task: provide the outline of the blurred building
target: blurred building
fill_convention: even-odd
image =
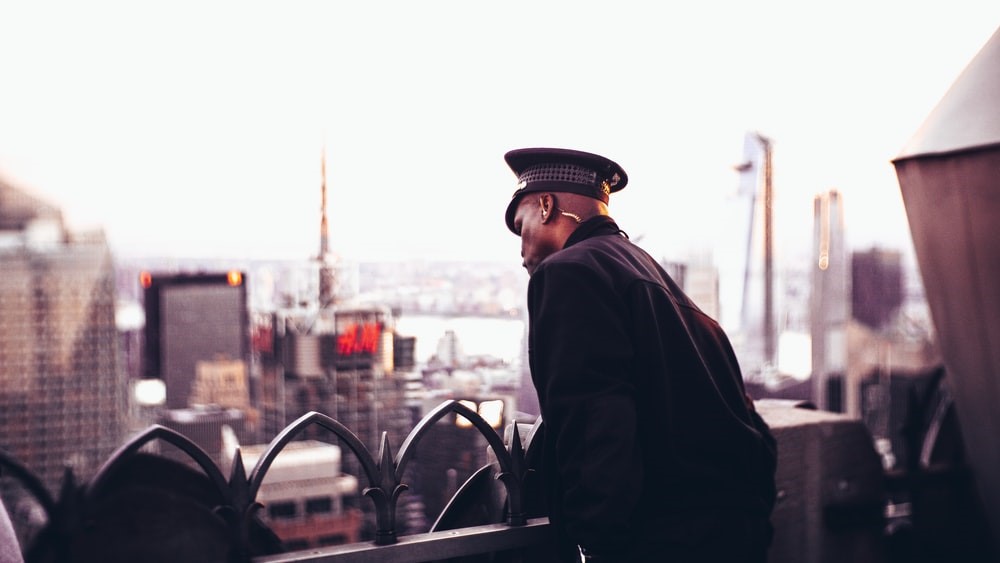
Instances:
[[[156,422],[184,434],[201,447],[219,464],[224,462],[222,448],[222,425],[229,425],[242,441],[255,442],[259,428],[257,411],[251,403],[249,374],[250,352],[249,318],[245,275],[240,271],[205,273],[140,273],[145,319],[143,334],[143,378],[163,381],[164,403],[157,409]]]
[[[438,362],[445,368],[455,368],[465,361],[465,354],[462,344],[454,330],[448,329],[438,342],[435,356]]]
[[[270,410],[284,410],[283,420],[268,416],[282,427],[302,415],[314,410],[329,415],[353,430],[368,448],[377,449],[382,430],[388,430],[396,445],[408,430],[409,417],[403,400],[404,380],[395,373],[393,314],[387,309],[374,306],[352,309],[337,307],[313,313],[310,320],[295,313],[276,316],[281,327],[275,336],[280,353],[271,360],[280,363],[280,370],[267,370],[271,377],[281,377],[280,381],[264,384],[274,396],[261,398]],[[276,434],[280,427],[266,429],[268,435]]]
[[[125,376],[119,360],[115,313],[115,284],[112,258],[103,233],[84,235],[68,232],[58,209],[0,181],[0,373],[0,446],[38,475],[53,492],[58,487],[66,467],[71,467],[78,479],[88,478],[123,441],[128,409]]]
[[[872,329],[881,329],[889,325],[902,304],[904,291],[903,282],[902,253],[898,251],[873,248],[866,251],[857,251],[852,254],[851,263],[851,314],[854,319]]]
[[[489,462],[488,443],[485,438],[466,418],[456,414],[448,414],[433,426],[421,442],[424,447],[418,448],[415,458],[417,470],[413,472],[413,488],[419,492],[424,505],[424,513],[428,521],[433,522],[438,517],[461,486],[477,471]],[[464,393],[457,391],[450,398],[456,399],[478,414],[500,433],[507,423],[513,421],[513,396],[493,394]],[[437,407],[446,397],[438,396],[426,400],[424,405],[425,413]]]
[[[529,341],[528,336],[528,323],[524,323],[523,335],[521,341],[520,355],[521,361],[518,375],[519,383],[517,390],[515,391],[516,405],[517,410],[527,418],[533,419],[540,415],[540,405],[530,372],[530,368],[528,346]]]
[[[721,312],[720,295],[720,277],[718,269],[713,263],[710,255],[693,255],[685,262],[664,261],[660,263],[671,277],[707,316],[719,321]]]
[[[259,361],[261,377],[257,405],[261,411],[265,437],[269,439],[302,415],[315,411],[329,416],[349,428],[374,456],[378,453],[383,431],[395,453],[413,426],[413,413],[407,404],[407,384],[412,381],[406,370],[414,366],[412,341],[396,336],[393,313],[385,307],[333,305],[322,309],[281,311],[260,319],[261,326],[254,329],[254,347]],[[340,442],[333,434],[320,427],[312,426],[301,435],[305,439]],[[343,472],[358,477],[362,476],[361,466],[351,453],[342,460]],[[349,506],[357,506],[366,512],[371,510],[371,502],[356,498],[348,500]],[[373,531],[362,529],[360,535],[366,540]],[[416,500],[409,494],[403,496],[402,504]],[[401,345],[398,355],[395,346],[398,339]],[[374,519],[366,517],[362,520],[368,524]]]
[[[756,132],[746,132],[744,139],[743,161],[736,168],[740,174],[737,199],[742,202],[742,216],[731,227],[744,231],[739,240],[745,246],[736,271],[742,281],[739,285],[739,311],[725,314],[739,319],[738,329],[732,333],[733,344],[745,379],[754,382],[766,382],[775,372],[779,328],[775,288],[776,273],[774,254],[773,188],[772,184],[773,144],[772,140]]]
[[[812,368],[812,401],[821,409],[844,412],[844,380],[847,363],[847,329],[849,318],[849,295],[848,268],[844,219],[843,199],[837,190],[831,190],[814,197],[813,263],[811,267],[810,322]]]
[[[358,492],[358,478],[341,472],[341,448],[315,440],[289,442],[271,464],[255,500],[263,505],[261,513],[264,520],[281,539],[286,549],[295,550],[357,542],[361,525],[361,511],[345,502]],[[226,473],[230,471],[235,448],[239,446],[246,474],[249,475],[260,458],[267,450],[267,444],[241,446],[230,433],[227,437]]]
[[[164,409],[159,412],[156,423],[176,431],[188,438],[206,452],[217,466],[222,467],[232,462],[227,458],[223,437],[228,427],[234,435],[244,438],[252,438],[252,433],[248,431],[247,417],[243,410],[232,408],[223,408],[218,405],[199,405],[194,407],[181,409]],[[190,457],[170,444],[155,444],[160,454],[184,463],[192,463]]]
[[[166,389],[166,408],[188,408],[206,399],[203,392],[213,372],[221,368],[208,366],[206,362],[218,362],[219,366],[228,365],[229,371],[241,369],[245,394],[245,377],[249,360],[249,320],[245,276],[240,270],[217,273],[141,274],[145,320],[143,368],[143,376],[163,379]],[[244,404],[248,403],[248,398],[237,398]],[[202,372],[199,383],[199,365]]]
[[[842,412],[865,420],[876,438],[888,438],[895,431],[889,421],[892,408],[890,374],[905,378],[907,373],[922,373],[939,362],[927,333],[911,330],[898,315],[904,300],[904,281],[901,252],[880,249],[847,252],[844,228],[844,202],[838,191],[832,190],[814,198],[814,239],[810,302],[810,323],[812,358],[812,400],[821,409]]]

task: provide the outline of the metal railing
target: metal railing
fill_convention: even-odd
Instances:
[[[154,441],[167,442],[185,453],[204,474],[205,487],[212,492],[204,508],[220,525],[216,539],[230,561],[280,562],[295,561],[381,561],[393,563],[428,561],[536,547],[547,543],[550,533],[547,517],[526,510],[524,481],[534,473],[527,461],[532,442],[541,425],[537,421],[523,441],[516,423],[509,426],[508,444],[478,413],[458,401],[447,400],[430,412],[411,430],[394,456],[386,433],[382,433],[377,455],[373,455],[350,429],[326,415],[316,412],[307,413],[283,429],[269,444],[248,476],[240,453],[237,449],[228,480],[204,450],[185,435],[155,424],[122,445],[83,486],[76,487],[70,472],[58,499],[54,499],[31,472],[0,450],[0,465],[5,474],[20,481],[46,514],[48,521],[44,530],[36,536],[36,545],[25,546],[25,553],[53,552],[73,546],[101,544],[102,539],[88,543],[86,536],[101,528],[101,519],[112,519],[101,511],[123,495],[119,489],[126,466]],[[334,433],[358,460],[366,483],[363,493],[374,505],[375,532],[373,541],[284,553],[262,550],[262,529],[270,532],[256,514],[262,506],[256,499],[264,479],[275,458],[308,427],[316,425]],[[476,475],[488,476],[502,484],[503,515],[495,520],[449,530],[440,516],[431,532],[399,536],[396,527],[397,500],[408,487],[402,477],[419,444],[436,422],[451,413],[465,417],[488,442],[494,460]],[[134,538],[121,538],[138,544],[135,549],[155,549]],[[176,534],[184,534],[185,518],[178,518]],[[181,484],[163,483],[166,491]],[[167,507],[146,506],[152,513]],[[442,515],[462,493],[460,489]]]

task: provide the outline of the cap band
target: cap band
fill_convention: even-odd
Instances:
[[[552,181],[585,184],[591,186],[597,186],[597,174],[594,170],[580,166],[562,163],[563,164],[542,164],[529,167],[519,175],[519,181],[529,183],[543,181]]]

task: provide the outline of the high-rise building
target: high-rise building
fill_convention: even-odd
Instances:
[[[379,450],[381,435],[385,432],[395,452],[412,427],[413,415],[406,402],[406,386],[409,380],[396,370],[394,317],[389,309],[378,306],[354,306],[340,305],[310,312],[282,312],[274,315],[273,353],[261,355],[261,394],[259,398],[264,415],[264,435],[270,438],[292,421],[313,410],[327,415],[349,428],[374,456]],[[333,435],[318,427],[310,427],[301,436],[305,439],[339,442]],[[344,473],[363,478],[359,461],[349,452],[342,461]],[[356,499],[352,502],[367,514],[373,508],[367,499]],[[369,538],[373,530],[361,529],[361,537]],[[374,519],[366,517],[363,522],[368,525]]]
[[[838,191],[831,190],[814,197],[814,208],[813,263],[812,267],[810,301],[810,326],[812,361],[812,400],[819,408],[844,412],[844,380],[847,364],[847,333],[849,296],[847,255],[845,244],[843,201]]]
[[[68,465],[78,479],[87,479],[124,440],[128,398],[126,381],[119,357],[115,313],[116,292],[112,257],[103,234],[74,234],[66,228],[58,208],[0,182],[0,371],[0,446],[35,472],[54,493]]]
[[[321,311],[320,317],[305,327],[293,318],[284,319],[279,345],[284,357],[279,359],[283,365],[285,423],[290,422],[305,413],[314,410],[331,416],[352,429],[369,449],[377,450],[382,430],[389,431],[392,442],[397,448],[408,429],[409,420],[403,399],[404,381],[395,374],[394,325],[391,311],[378,305],[352,308],[337,307]]]
[[[320,307],[326,307],[333,304],[337,297],[335,284],[336,280],[329,247],[329,233],[327,209],[326,160],[326,152],[324,147],[321,163],[321,215],[320,238],[320,247],[317,259],[319,270],[319,292],[318,297]]]
[[[775,287],[774,232],[772,206],[773,199],[772,176],[772,140],[755,132],[747,132],[744,141],[744,160],[737,168],[740,178],[737,196],[742,203],[742,217],[737,217],[732,227],[743,230],[737,238],[743,247],[737,257],[737,265],[734,272],[740,281],[724,291],[725,295],[720,302],[720,314],[728,318],[739,317],[737,329],[733,334],[733,341],[744,377],[752,381],[763,381],[773,372],[777,359],[778,326]],[[738,310],[722,310],[725,305],[738,305]],[[724,327],[731,323],[721,320]]]
[[[315,411],[329,416],[350,429],[373,455],[378,454],[382,432],[386,433],[395,452],[412,427],[413,413],[407,402],[407,384],[414,380],[402,373],[413,368],[413,341],[396,336],[394,314],[388,306],[352,304],[341,295],[328,239],[327,193],[324,155],[322,168],[319,252],[313,264],[319,267],[310,271],[317,283],[308,285],[309,291],[269,314],[255,314],[253,326],[253,352],[259,377],[254,403],[260,409],[264,439],[269,440],[289,424],[304,414]],[[360,464],[350,449],[341,448],[346,454],[341,462],[344,473],[360,479],[363,475]],[[374,523],[371,501],[358,498],[344,498],[345,506],[360,508],[367,516],[361,520],[365,527]],[[303,440],[330,441],[339,446],[343,445],[334,435],[314,425],[300,435]],[[371,539],[374,529],[361,528],[360,538]]]
[[[881,329],[888,325],[903,302],[903,287],[902,254],[898,251],[874,248],[867,251],[853,252],[851,264],[851,314],[854,319],[872,329]]]
[[[229,426],[243,442],[255,442],[259,432],[258,415],[251,402],[249,371],[250,349],[249,318],[245,275],[240,270],[216,273],[176,273],[164,274],[145,272],[140,274],[145,314],[143,349],[143,377],[162,380],[165,391],[164,405],[157,415],[156,422],[185,434],[209,454],[217,464],[223,463],[222,438],[223,426]]]
[[[208,386],[217,388],[226,382],[241,386],[243,396],[247,394],[246,379],[249,357],[249,318],[245,277],[241,271],[231,271],[222,273],[142,274],[143,302],[146,317],[144,339],[144,376],[163,379],[166,390],[166,407],[172,409],[186,408],[213,398],[206,396]],[[240,389],[231,389],[227,401],[247,405],[248,399],[239,397]],[[242,371],[242,376],[224,378],[212,377],[222,369],[228,369],[229,374]]]

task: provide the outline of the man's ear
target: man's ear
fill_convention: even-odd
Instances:
[[[544,224],[548,222],[553,216],[553,211],[555,210],[556,206],[555,196],[550,193],[540,193],[538,196],[538,206],[541,217],[541,222]]]

